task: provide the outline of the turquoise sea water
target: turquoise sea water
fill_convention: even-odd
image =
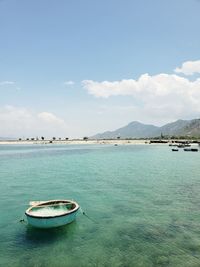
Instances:
[[[0,145],[0,266],[13,267],[40,267],[107,266],[126,267],[131,266],[138,267],[169,266],[180,267],[200,266],[200,152],[196,153],[180,151],[172,152],[169,146],[143,145],[114,146],[102,145],[59,145],[6,146]],[[30,200],[47,200],[50,199],[75,199],[90,218],[90,219],[80,213],[75,222],[67,226],[50,230],[43,230],[35,229],[19,222]]]

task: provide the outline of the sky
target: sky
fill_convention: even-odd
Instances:
[[[134,120],[149,124],[160,125],[180,119],[187,119],[200,118],[200,6],[199,0],[73,0],[0,0],[0,137],[14,137],[21,138],[41,136],[50,137],[64,137],[77,138],[119,128]]]

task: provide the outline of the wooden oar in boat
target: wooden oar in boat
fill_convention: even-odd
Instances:
[[[33,206],[41,204],[47,202],[45,201],[30,201],[29,204],[31,206]]]

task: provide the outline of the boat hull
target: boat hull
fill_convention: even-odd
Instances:
[[[69,224],[75,220],[79,209],[79,205],[76,202],[67,200],[50,200],[52,201],[47,201],[43,202],[40,204],[34,205],[28,209],[27,209],[25,213],[27,220],[28,224],[34,227],[41,228],[51,228],[63,226]],[[39,208],[43,208],[51,206],[60,205],[69,205],[69,204],[73,206],[73,208],[61,214],[52,216],[38,215],[34,214],[32,210]]]
[[[77,211],[70,214],[57,217],[51,218],[41,218],[31,217],[26,214],[27,219],[28,223],[29,224],[34,227],[41,228],[51,228],[58,227],[69,224],[75,220],[78,212],[78,209]]]

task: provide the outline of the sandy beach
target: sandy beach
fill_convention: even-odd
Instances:
[[[34,140],[36,141],[30,140],[0,140],[0,145],[30,145],[37,144],[41,145],[50,144],[66,144],[66,145],[70,144],[77,145],[81,145],[106,144],[115,145],[113,144],[122,145],[130,145],[136,144],[134,145],[141,144],[149,144],[150,142],[150,140],[132,140],[134,139],[126,140],[122,139],[116,140],[85,140],[77,139],[74,139],[70,140],[53,140],[55,141],[49,140]]]
[[[145,145],[151,144],[162,145],[168,145],[171,143],[182,143],[186,142],[193,143],[199,143],[200,141],[200,140],[188,140],[184,139],[180,140],[181,139],[171,140],[161,140],[157,139],[157,140],[144,139],[138,140],[140,139],[107,139],[109,140],[98,139],[94,140],[90,139],[86,140],[80,139],[70,139],[68,140],[0,140],[0,145],[48,145],[46,144],[55,145]]]

